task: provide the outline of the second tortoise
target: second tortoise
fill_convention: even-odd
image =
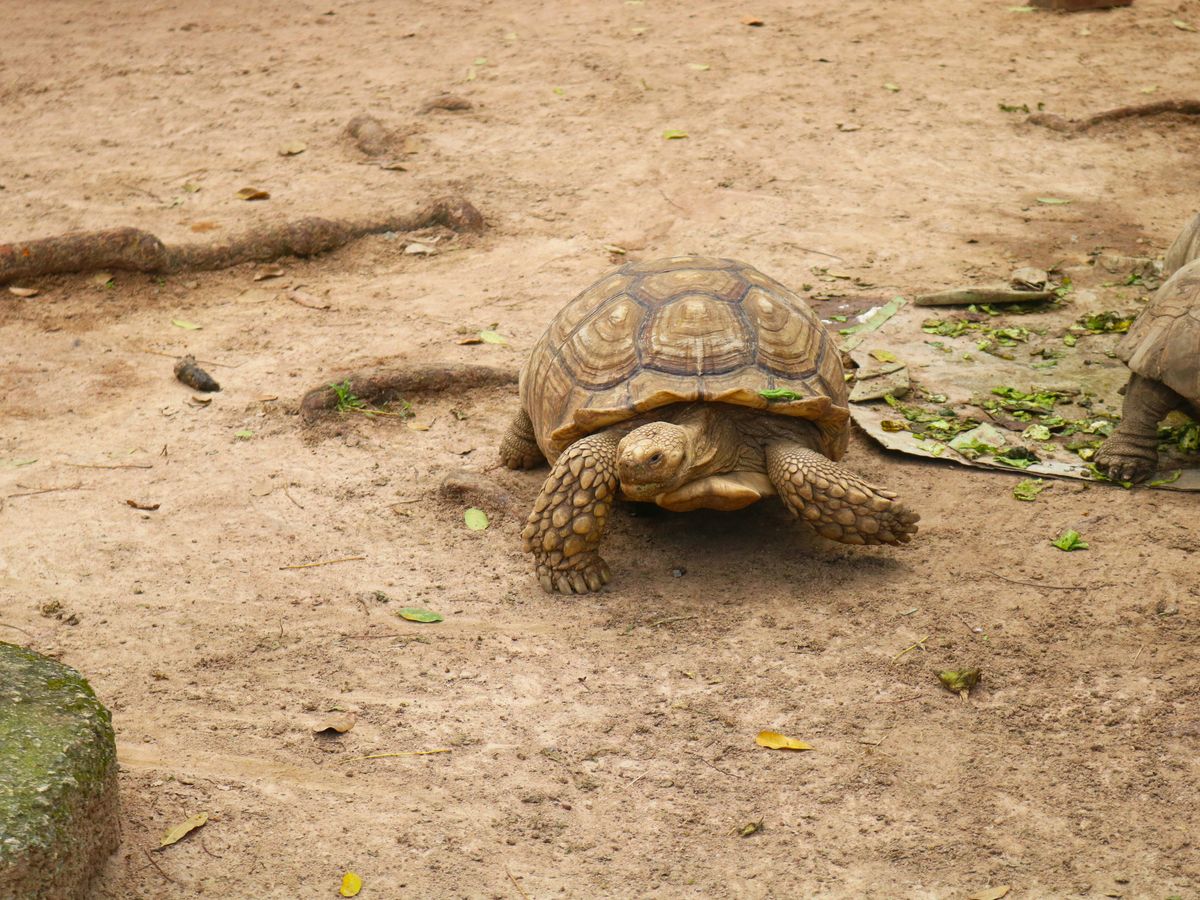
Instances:
[[[850,437],[847,391],[838,349],[814,312],[795,293],[747,264],[727,259],[677,257],[627,265],[590,286],[562,309],[532,351],[520,379],[521,407],[501,443],[500,456],[509,468],[531,468],[547,461],[553,466],[523,530],[524,548],[534,556],[537,578],[547,592],[580,593],[599,590],[611,576],[598,551],[614,501],[620,497],[682,511],[703,508],[733,510],[777,493],[788,508],[827,538],[849,544],[897,544],[912,540],[919,517],[888,491],[870,484],[839,464]]]

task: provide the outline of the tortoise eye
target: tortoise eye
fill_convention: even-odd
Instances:
[[[649,459],[650,464],[658,464],[662,459],[662,452],[655,452]]]

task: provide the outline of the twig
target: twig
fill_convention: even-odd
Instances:
[[[630,788],[639,781],[646,777],[649,773],[648,768],[647,770],[625,785],[626,789]]]
[[[679,616],[675,616],[662,619],[650,623],[645,627],[652,628],[675,622],[696,619],[700,617],[697,615],[683,615]]]
[[[1133,118],[1164,114],[1200,115],[1200,100],[1165,100],[1151,103],[1119,107],[1105,111],[1080,119],[1068,119],[1059,115],[1040,113],[1031,115],[1026,119],[1027,123],[1038,125],[1062,132],[1081,132],[1101,123],[1127,118]]]
[[[807,252],[820,255],[834,259],[840,262],[845,262],[844,258],[835,254],[829,253],[811,248],[806,247],[790,242],[785,241],[784,243],[788,245]]]
[[[113,470],[120,469],[150,469],[154,467],[152,463],[105,464],[82,464],[67,462],[66,465],[79,468],[87,468]]]
[[[1011,578],[995,572],[988,571],[987,574],[999,579],[1016,584],[1040,588],[1064,590],[1085,590],[1095,586],[1069,586],[1045,584]]]
[[[309,296],[295,290],[286,292],[286,298],[300,306],[310,309],[322,311],[328,311],[332,309],[331,304],[317,305],[305,302],[302,298],[304,296]]]
[[[168,358],[178,359],[181,354],[173,353],[142,348],[135,348],[135,352],[139,352],[153,355],[157,355]],[[197,363],[207,366],[231,368],[237,368],[245,363],[234,364],[230,364],[207,360],[197,360]]]
[[[1135,665],[1143,651],[1145,650],[1147,645],[1144,644],[1137,652],[1131,662],[1131,665]]]
[[[173,884],[177,884],[179,883],[164,871],[146,848],[143,848],[144,853],[151,864],[166,880]]]
[[[32,639],[35,637],[32,633],[18,626],[0,622],[0,627],[9,628],[18,631]]]
[[[530,900],[529,896],[517,881],[509,869],[507,865],[505,865],[505,870],[508,877],[524,900]]]
[[[875,741],[860,739],[857,742],[861,744],[873,747],[877,747],[881,745],[892,732],[894,728],[884,733],[882,737]]]
[[[672,206],[681,211],[686,213],[688,211],[674,201],[660,188],[658,191],[663,198]]]
[[[288,490],[288,485],[285,484],[283,490],[285,494],[290,501],[299,508],[303,510],[304,506],[302,505],[291,496]]]
[[[449,748],[438,749],[374,754],[366,756],[351,758],[344,761],[348,762],[388,758],[397,758],[440,754],[454,752]]]
[[[77,483],[69,486],[53,487],[40,489],[14,493],[5,495],[5,499],[37,495],[52,492],[74,490],[81,488],[81,483]]]
[[[351,561],[358,561],[365,560],[367,556],[355,556],[351,557],[341,558],[331,560],[308,563],[303,564],[287,565],[279,567],[280,570],[301,569],[328,565]]]
[[[684,752],[698,759],[724,776],[742,779],[743,776],[722,769],[707,759],[702,755],[686,749]]]
[[[909,702],[920,699],[925,696],[923,694],[919,694],[906,698],[891,700],[879,700],[874,701],[881,704],[897,704]]]
[[[910,646],[901,651],[893,657],[892,661],[893,663],[897,661],[906,654],[918,648],[924,650],[924,644],[932,635],[927,635]]]
[[[221,859],[225,858],[221,855],[218,855],[212,852],[206,845],[204,841],[203,837],[199,837],[199,842],[203,850],[209,855],[214,858]]]

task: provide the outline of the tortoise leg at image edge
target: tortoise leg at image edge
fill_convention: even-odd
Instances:
[[[525,550],[534,555],[536,575],[546,592],[577,593],[597,591],[609,580],[610,570],[597,551],[618,486],[616,458],[618,437],[606,432],[600,432],[580,439],[562,453],[546,481],[522,532]]]
[[[1184,398],[1162,383],[1133,374],[1126,388],[1122,411],[1122,420],[1111,436],[1105,440],[1095,454],[1094,463],[1111,480],[1121,482],[1140,482],[1156,470],[1158,463],[1158,423],[1171,412],[1185,403]]]
[[[894,493],[872,486],[835,462],[799,443],[775,442],[766,447],[768,476],[784,502],[793,513],[807,521],[821,536],[847,544],[906,544],[916,532],[919,516],[897,501]]]
[[[531,420],[526,410],[522,407],[511,421],[500,444],[499,453],[501,462],[509,469],[530,469],[538,467],[546,460],[537,444]]]

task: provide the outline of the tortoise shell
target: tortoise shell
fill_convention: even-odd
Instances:
[[[1118,355],[1134,373],[1164,384],[1194,404],[1200,401],[1200,258],[1183,266],[1163,284],[1135,320],[1117,349]]]
[[[670,403],[705,401],[762,409],[765,413],[804,418],[818,426],[820,451],[834,461],[844,455],[848,441],[848,395],[839,352],[817,315],[793,292],[749,265],[734,260],[698,257],[676,257],[626,265],[581,292],[558,313],[534,348],[520,378],[521,400],[531,419],[538,444],[550,462],[578,438]],[[759,393],[778,389],[793,392],[795,399],[770,401]]]

